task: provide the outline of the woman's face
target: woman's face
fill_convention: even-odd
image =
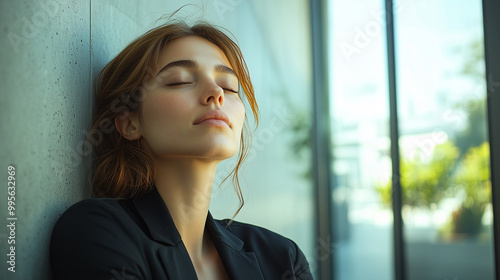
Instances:
[[[222,160],[233,156],[239,148],[241,133],[245,115],[245,109],[238,93],[238,80],[229,62],[223,52],[214,44],[205,39],[195,36],[190,36],[173,40],[164,48],[160,56],[154,72],[156,76],[147,83],[146,90],[141,105],[141,114],[139,120],[139,130],[142,137],[140,146],[147,149],[158,158],[179,157],[186,157],[199,158],[210,160]]]

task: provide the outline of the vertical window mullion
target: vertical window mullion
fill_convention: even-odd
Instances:
[[[331,245],[334,241],[332,237],[331,189],[330,146],[328,87],[327,81],[326,62],[326,52],[324,47],[325,43],[324,39],[325,35],[324,28],[325,24],[324,15],[325,12],[323,0],[310,0],[310,8],[312,36],[313,81],[313,125],[312,138],[313,160],[313,173],[315,189],[316,203],[316,247],[320,251],[315,250],[315,256],[317,264],[317,271],[316,275],[321,279],[334,279],[333,266],[333,250],[332,246],[318,246],[318,242]]]
[[[401,212],[402,206],[401,183],[400,177],[399,142],[398,117],[397,104],[396,81],[395,54],[394,27],[393,0],[385,0],[387,43],[388,74],[390,117],[391,160],[392,162],[392,198],[394,223],[393,226],[394,262],[395,274],[394,276],[395,280],[405,280],[405,255],[404,250],[403,227],[402,216]]]
[[[494,232],[495,272],[497,280],[500,274],[500,242],[499,238],[500,234],[500,175],[497,171],[500,167],[500,94],[500,54],[497,49],[500,49],[500,38],[497,33],[500,28],[500,19],[497,14],[500,9],[500,2],[493,0],[483,0],[484,41],[485,49],[486,76],[487,92],[488,127],[490,147],[490,176],[492,191],[492,198],[494,226]]]

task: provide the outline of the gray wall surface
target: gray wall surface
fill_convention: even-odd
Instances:
[[[0,1],[0,75],[1,87],[0,110],[0,179],[4,188],[0,197],[0,216],[3,224],[0,228],[0,279],[50,279],[48,249],[52,227],[60,215],[72,204],[90,196],[88,177],[86,173],[90,158],[82,156],[82,143],[90,128],[91,122],[93,80],[103,66],[135,38],[166,20],[155,21],[172,13],[189,1],[87,0],[33,0],[5,1]],[[247,193],[245,206],[236,219],[254,223],[269,228],[295,240],[309,258],[314,271],[312,185],[309,179],[301,175],[309,166],[307,154],[299,160],[290,148],[290,141],[297,133],[290,129],[291,124],[308,121],[311,88],[308,1],[284,1],[204,0],[185,7],[176,17],[189,21],[204,20],[225,27],[237,38],[247,61],[261,109],[262,124],[255,132],[253,154],[244,171],[243,192]],[[216,218],[230,218],[236,209],[237,199],[231,187],[224,187],[222,192],[215,195],[211,210]],[[12,216],[8,211],[8,168],[11,164],[15,169],[15,208]],[[15,272],[8,272],[10,247],[15,239]],[[15,238],[7,225],[15,221]]]

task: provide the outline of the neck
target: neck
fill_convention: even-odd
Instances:
[[[205,227],[211,196],[215,173],[218,162],[187,158],[175,159],[170,158],[166,159],[158,159],[156,163],[156,178],[154,179],[157,190],[164,201],[171,215],[177,229],[189,254],[192,259],[198,259],[207,254],[210,248],[210,241],[208,237],[208,232],[205,232]]]

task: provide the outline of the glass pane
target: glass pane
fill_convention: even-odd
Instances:
[[[483,45],[482,8],[480,0],[442,1],[419,0],[415,1],[395,1],[395,24],[398,108],[400,130],[401,178],[403,197],[403,214],[408,280],[442,279],[494,279],[493,271],[491,192],[489,177],[489,151],[486,133],[485,102],[485,87]],[[385,190],[390,192],[390,186],[387,182]]]
[[[392,233],[393,220],[391,206],[384,204],[377,188],[391,177],[388,95],[384,11],[383,1],[365,0],[348,1],[334,0],[329,8],[329,23],[330,79],[330,100],[332,144],[333,149],[332,170],[335,179],[333,195],[334,236],[336,244],[334,252],[334,261],[335,279],[341,280],[392,279],[393,272]]]

